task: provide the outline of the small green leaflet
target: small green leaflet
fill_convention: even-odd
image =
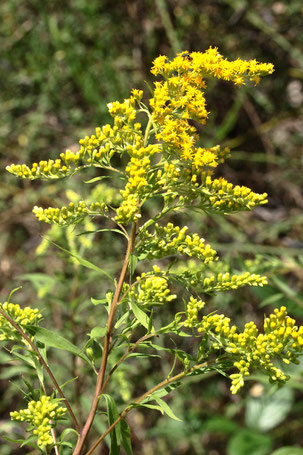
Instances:
[[[123,236],[128,240],[128,238],[126,234],[121,230],[113,228],[105,228],[107,229],[102,229],[86,231],[82,232],[76,235],[79,237],[83,235],[99,233],[100,232],[114,232],[118,233]]]
[[[23,286],[20,286],[16,288],[11,291],[8,298],[8,304],[11,300],[11,298],[14,293],[23,288],[21,287]]]
[[[160,389],[153,393],[151,397],[154,399],[157,397],[157,398],[161,398],[164,396],[165,396],[171,392],[178,387],[182,385],[182,382],[179,381],[168,385]]]
[[[35,444],[30,441],[36,438],[33,434],[26,439],[25,440],[21,439],[14,439],[4,436],[2,436],[2,438],[10,442],[20,444],[20,447],[22,447],[25,445],[27,445],[36,449],[40,451],[40,453],[43,453],[41,448],[36,444]]]
[[[100,327],[96,326],[98,327],[94,327],[88,335],[91,339],[95,339],[102,338],[106,335],[107,331],[107,327]]]
[[[110,177],[108,176],[99,176],[95,177],[89,180],[85,181],[82,181],[87,184],[94,183],[98,181],[104,180],[105,179]]]
[[[145,407],[159,411],[162,415],[166,414],[167,415],[174,420],[179,421],[183,421],[177,417],[173,412],[166,402],[157,396],[151,396],[147,397],[147,398],[144,402],[137,404],[132,404],[133,407]],[[155,405],[149,404],[149,401],[153,401],[153,400],[157,402],[159,404]]]
[[[129,268],[130,272],[130,276],[134,276],[133,275],[135,271],[136,266],[138,262],[138,257],[136,255],[132,254],[130,255]]]
[[[133,312],[137,320],[147,329],[149,329],[149,318],[146,313],[137,306],[134,302],[130,301],[130,305]],[[152,331],[155,331],[154,327],[153,329],[152,327]]]
[[[91,303],[92,301],[93,305],[97,306],[98,305],[107,305],[108,303],[108,302],[107,298],[101,299],[97,299],[91,298]]]
[[[128,238],[126,234],[121,230],[113,228],[109,228],[105,229],[101,229],[96,231],[97,232],[114,232],[118,233],[123,236],[128,240]]]
[[[166,402],[160,398],[156,396],[153,396],[153,398],[158,404],[165,414],[166,414],[171,418],[177,421],[183,421],[177,417],[173,412]]]

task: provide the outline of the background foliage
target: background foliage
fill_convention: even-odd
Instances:
[[[89,236],[76,237],[72,230],[53,229],[51,234],[46,234],[47,227],[37,221],[31,212],[33,205],[47,206],[76,198],[76,192],[84,195],[86,189],[79,177],[69,181],[68,186],[64,182],[46,183],[17,181],[4,171],[6,165],[15,162],[31,162],[56,156],[66,148],[75,149],[78,139],[109,120],[106,108],[107,102],[124,99],[132,87],[146,89],[145,81],[151,81],[149,70],[152,60],[159,54],[172,55],[181,50],[206,50],[210,45],[218,47],[220,52],[230,59],[239,57],[274,63],[276,71],[258,86],[234,90],[222,82],[209,87],[207,98],[212,114],[203,132],[203,146],[211,146],[219,142],[232,148],[232,155],[222,171],[232,182],[247,185],[257,192],[269,194],[269,204],[252,212],[233,215],[224,219],[215,217],[182,219],[181,223],[195,223],[207,239],[225,259],[227,266],[241,267],[244,260],[259,273],[266,273],[271,280],[268,287],[222,294],[214,298],[212,304],[230,314],[242,325],[248,320],[262,321],[263,312],[284,304],[298,321],[303,321],[303,233],[302,196],[303,66],[302,1],[228,0],[219,2],[191,0],[122,1],[76,0],[63,3],[56,0],[47,2],[9,0],[0,4],[2,46],[0,58],[1,102],[0,148],[2,176],[1,181],[0,271],[1,301],[5,301],[11,289],[22,284],[23,290],[15,295],[15,302],[40,307],[49,323],[80,346],[101,310],[87,312],[90,296],[98,298],[107,291],[107,282],[71,261],[67,264],[67,256],[40,236],[45,234],[71,251],[85,255],[92,241]],[[275,391],[255,377],[240,396],[230,396],[228,381],[219,375],[203,379],[190,378],[180,392],[170,397],[170,404],[182,422],[175,421],[139,410],[129,416],[136,454],[267,455],[284,446],[303,447],[303,388],[302,365],[292,372],[293,378],[283,390]],[[1,434],[21,431],[8,418],[12,402],[18,410],[19,391],[17,387],[8,387],[9,381],[23,387],[21,372],[30,380],[28,371],[21,371],[19,364],[9,362],[0,374],[1,412]],[[122,238],[110,240],[106,232],[101,232],[95,240],[89,259],[115,273],[125,250]],[[140,368],[132,369],[131,388],[143,390],[154,383],[157,369],[162,368],[161,376],[169,372],[170,366],[163,355],[163,364],[155,357],[153,366],[141,360]],[[87,409],[90,397],[85,392],[90,386],[89,377],[80,385],[78,406]],[[13,451],[2,439],[0,447],[0,455],[27,453],[25,448]],[[127,377],[123,370],[117,383],[128,400]],[[60,355],[54,372],[59,376],[67,358]],[[77,366],[71,356],[68,367],[76,376]],[[2,350],[2,362],[8,359]]]

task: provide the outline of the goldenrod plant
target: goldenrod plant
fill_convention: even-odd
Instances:
[[[41,326],[43,311],[27,307],[23,309],[9,301],[0,306],[0,336],[13,355],[21,350],[20,358],[36,369],[41,388],[28,394],[28,408],[10,413],[12,419],[29,423],[29,438],[24,441],[43,453],[91,455],[110,433],[111,455],[119,454],[121,445],[127,454],[132,454],[131,433],[125,418],[132,409],[143,406],[177,418],[163,397],[182,384],[184,377],[218,371],[230,377],[232,394],[239,392],[248,376],[256,370],[268,376],[270,382],[281,385],[289,379],[281,364],[297,363],[303,351],[303,327],[298,327],[284,306],[265,317],[263,330],[250,321],[242,329],[232,324],[231,319],[208,306],[208,300],[217,292],[227,292],[245,286],[262,286],[267,284],[266,277],[246,270],[238,273],[223,272],[217,253],[203,237],[203,225],[196,234],[186,226],[180,226],[175,222],[192,211],[226,215],[266,204],[267,194],[258,194],[244,186],[235,185],[214,174],[214,170],[229,156],[230,151],[215,144],[211,147],[200,146],[199,134],[209,115],[205,95],[208,78],[222,79],[239,86],[248,82],[259,83],[261,77],[273,73],[273,64],[241,60],[229,61],[222,57],[216,48],[210,48],[205,52],[181,52],[173,60],[161,55],[154,61],[151,71],[158,79],[154,84],[148,105],[143,102],[143,91],[134,89],[128,99],[107,104],[114,123],[96,128],[96,133],[80,140],[78,152],[67,150],[57,158],[31,164],[12,164],[6,169],[18,178],[31,180],[40,179],[49,180],[70,177],[88,168],[96,168],[98,175],[89,182],[96,184],[86,203],[78,195],[65,207],[34,207],[33,211],[39,220],[54,225],[51,229],[66,229],[67,235],[72,236],[75,224],[81,226],[88,218],[95,229],[99,217],[112,225],[112,231],[121,233],[125,237],[126,251],[118,280],[86,260],[79,261],[83,265],[93,267],[111,279],[112,287],[94,303],[102,308],[96,327],[95,338],[103,348],[98,362],[90,339],[85,346],[76,346],[68,340]],[[55,378],[47,354],[48,347],[59,347],[79,358],[84,374],[90,369],[96,385],[87,415],[77,415],[72,400]],[[139,360],[143,350],[145,356],[166,349],[155,341],[165,335],[173,336],[177,346],[169,350],[173,357],[172,368],[167,376],[140,395],[131,397],[127,381],[127,361],[129,357]],[[96,416],[102,409],[107,416],[109,426],[93,443],[90,436]],[[120,380],[122,402],[128,399],[128,404],[120,409],[121,401],[117,406],[110,385],[115,376]],[[157,316],[165,306],[175,308],[173,319],[159,326]],[[193,337],[192,352],[187,352],[178,347],[178,337]],[[156,201],[157,212],[150,218],[145,217],[150,200]],[[65,441],[63,434],[69,431],[75,435],[74,443]],[[195,262],[187,268],[184,258]],[[66,377],[65,382],[81,380],[77,378]],[[104,307],[108,315],[104,321]]]

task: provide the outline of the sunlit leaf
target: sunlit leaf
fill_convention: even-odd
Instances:
[[[173,412],[166,402],[159,397],[155,396],[153,396],[153,399],[156,401],[163,411],[167,415],[174,420],[179,421],[183,421],[177,417]]]
[[[43,343],[47,346],[67,351],[84,359],[87,360],[85,356],[81,353],[80,349],[68,340],[63,337],[56,332],[40,327],[34,326],[30,326],[30,330],[34,333],[35,339]]]
[[[105,336],[107,332],[107,327],[94,327],[88,335],[89,335],[91,339],[96,339],[101,338]]]
[[[134,302],[130,301],[131,308],[137,320],[147,329],[149,328],[149,319],[146,313],[137,306]]]

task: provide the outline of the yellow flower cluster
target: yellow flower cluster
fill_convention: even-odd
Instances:
[[[191,296],[189,301],[187,304],[186,312],[187,318],[184,324],[186,328],[187,327],[191,327],[190,328],[194,326],[197,320],[198,312],[205,307],[205,302],[201,300],[196,299]]]
[[[254,192],[249,188],[244,186],[234,185],[223,178],[216,179],[212,179],[211,176],[205,173],[202,177],[202,185],[199,194],[200,199],[199,204],[203,209],[219,212],[228,213],[243,210],[251,210],[258,205],[262,205],[267,203],[267,193],[259,194]]]
[[[127,150],[130,156],[130,160],[126,168],[126,172],[128,176],[128,180],[124,189],[121,193],[123,199],[122,203],[115,213],[117,213],[115,220],[119,223],[127,225],[130,222],[140,217],[140,205],[144,196],[150,192],[151,188],[148,184],[148,173],[151,163],[150,158],[156,153],[160,153],[161,149],[158,145],[151,144],[145,147],[142,144],[140,139],[135,147],[128,146]]]
[[[221,264],[218,260],[204,266],[204,264],[188,261],[171,268],[169,274],[172,279],[187,287],[189,285],[198,292],[211,294],[215,292],[223,292],[240,288],[246,286],[258,286],[262,287],[268,283],[266,277],[264,276],[246,271],[238,275],[227,272],[220,272],[218,273],[216,269],[222,269]],[[214,274],[209,275],[210,269],[212,265]]]
[[[119,119],[123,122],[121,123],[132,124],[136,117],[136,109],[135,107],[136,101],[140,101],[142,99],[143,93],[142,91],[133,90],[133,93],[136,93],[136,96],[131,96],[129,99],[125,99],[123,103],[117,101],[110,103],[107,105],[109,113],[115,118]]]
[[[54,160],[42,161],[34,163],[30,166],[24,164],[20,165],[10,164],[6,169],[15,176],[25,179],[55,179],[69,176],[81,169],[90,166],[102,167],[103,164],[108,164],[113,155],[117,152],[122,153],[129,144],[136,143],[138,137],[142,138],[141,124],[137,123],[133,124],[135,117],[136,110],[134,105],[142,96],[142,92],[138,91],[132,91],[136,94],[122,103],[116,102],[108,105],[110,114],[114,117],[114,126],[107,124],[101,128],[97,126],[95,135],[87,136],[79,141],[80,149],[75,153],[68,149],[63,153],[60,154],[60,158]]]
[[[163,227],[157,224],[156,222],[153,234],[149,232],[145,229],[140,232],[141,242],[138,246],[138,252],[141,254],[146,254],[148,258],[160,258],[165,256],[177,254],[182,255],[186,255],[200,259],[207,263],[216,259],[216,251],[212,249],[210,245],[206,244],[203,238],[200,238],[198,234],[187,234],[188,226],[181,228],[170,223]]]
[[[253,321],[246,324],[243,332],[238,332],[237,326],[230,326],[230,319],[221,314],[212,314],[204,317],[199,321],[197,315],[198,311],[192,311],[192,304],[189,304],[190,312],[186,321],[186,325],[190,327],[196,327],[200,333],[205,333],[213,340],[212,347],[215,349],[223,349],[230,355],[234,365],[240,372],[231,375],[232,383],[231,389],[232,393],[237,393],[240,388],[244,385],[244,377],[249,375],[251,369],[261,369],[269,378],[270,382],[284,383],[288,378],[279,368],[275,367],[273,361],[278,357],[287,364],[291,363],[298,363],[298,357],[303,354],[303,326],[297,327],[294,319],[290,318],[287,314],[286,308],[283,306],[279,309],[275,309],[274,313],[264,320],[264,334],[259,332]]]
[[[188,155],[184,155],[184,151],[182,157],[182,158],[188,160],[189,158],[192,162],[194,170],[201,170],[206,167],[217,167],[221,163],[223,163],[226,157],[230,155],[230,151],[227,147],[221,151],[221,149],[219,145],[209,148],[202,148],[200,147],[196,149],[194,154],[190,154],[190,150]]]
[[[45,447],[53,444],[54,442],[53,438],[51,434],[51,429],[53,425],[53,422],[63,417],[66,413],[66,409],[62,407],[58,407],[58,402],[45,395],[42,395],[39,401],[30,401],[27,408],[19,411],[10,412],[11,419],[17,421],[26,422],[30,424],[27,431],[31,431],[38,438],[37,442],[39,447]]]
[[[162,276],[153,275],[156,273],[159,274],[162,272],[158,266],[153,266],[153,272],[143,273],[135,279],[140,283],[136,292],[131,290],[129,294],[131,298],[134,298],[138,304],[143,305],[162,305],[176,299],[176,295],[170,293],[168,286],[168,282],[166,278]]]
[[[38,323],[42,316],[37,309],[33,309],[29,307],[26,307],[22,310],[19,305],[11,303],[6,302],[0,305],[1,309],[11,317],[19,326],[30,325],[34,325]],[[7,320],[0,314],[0,341],[10,340],[14,339],[17,332]]]
[[[203,288],[204,292],[226,291],[232,289],[237,289],[244,286],[258,286],[262,287],[268,283],[266,276],[261,276],[257,274],[250,274],[248,271],[240,275],[235,274],[231,276],[228,272],[224,274],[220,273],[216,276],[206,277],[203,281]]]
[[[76,204],[70,202],[68,206],[64,206],[60,208],[54,208],[50,207],[46,209],[36,206],[34,207],[33,212],[35,214],[39,221],[43,221],[50,224],[57,224],[61,226],[67,226],[71,224],[75,224],[81,222],[87,215],[93,216],[102,215],[106,214],[108,210],[106,205],[104,203],[94,202],[87,206],[86,202],[80,201]]]
[[[274,69],[273,64],[259,63],[255,60],[246,61],[239,59],[232,61],[228,61],[219,53],[217,48],[210,47],[205,53],[197,52],[193,52],[189,53],[186,51],[179,54],[170,62],[166,56],[160,56],[155,59],[151,72],[155,75],[161,74],[166,78],[172,74],[189,74],[191,78],[199,80],[198,77],[207,77],[212,76],[218,79],[222,79],[233,82],[238,85],[243,83],[245,78],[257,82],[261,76],[273,73]],[[238,81],[240,77],[242,80]]]
[[[161,169],[160,168],[157,172],[156,179],[156,184],[159,189],[162,189],[168,186],[172,186],[172,185],[177,183],[180,177],[180,168],[178,168],[177,163],[171,163],[165,162],[163,166],[163,170]]]
[[[24,179],[56,179],[72,175],[76,172],[84,167],[95,165],[100,165],[103,159],[110,159],[115,152],[111,144],[111,140],[114,135],[114,128],[109,125],[105,125],[102,129],[96,127],[96,135],[87,136],[79,141],[80,145],[80,149],[75,153],[68,149],[63,153],[61,153],[60,158],[55,160],[41,161],[37,163],[33,163],[30,167],[24,164],[20,165],[11,164],[6,168],[9,172],[18,177]],[[115,132],[118,132],[118,127],[116,127]]]
[[[210,77],[232,81],[237,85],[243,84],[245,79],[258,82],[261,76],[273,73],[273,64],[259,63],[255,60],[245,61],[239,59],[230,62],[222,57],[216,48],[210,48],[205,52],[183,52],[179,54],[171,61],[165,56],[161,56],[156,59],[151,70],[152,74],[162,76],[165,80],[155,82],[154,95],[150,102],[154,119],[158,126],[157,140],[162,141],[166,144],[169,153],[179,154],[182,159],[192,161],[193,165],[199,169],[203,166],[215,167],[217,163],[215,150],[199,148],[195,148],[195,144],[198,138],[196,128],[191,125],[188,120],[192,119],[204,124],[208,116],[204,94],[206,86],[205,78]]]

